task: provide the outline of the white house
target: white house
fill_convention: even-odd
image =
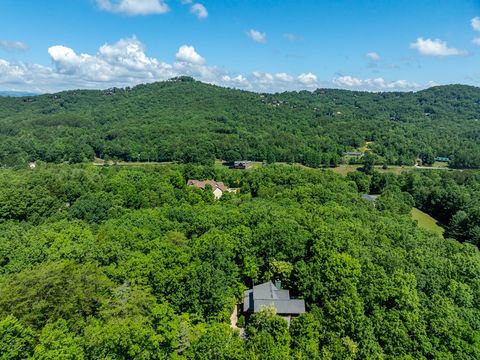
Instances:
[[[208,180],[202,181],[196,180],[190,179],[192,180],[188,180],[187,185],[190,186],[202,189],[205,189],[206,185],[210,185],[212,189],[215,199],[220,199],[224,192],[231,192],[231,190],[227,188],[223,182],[217,182],[213,180]]]

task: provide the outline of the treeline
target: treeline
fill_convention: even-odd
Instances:
[[[205,166],[177,165],[143,168],[43,165],[33,170],[3,170],[0,174],[0,352],[2,359],[395,359],[429,359],[438,358],[475,359],[480,357],[480,255],[476,246],[442,238],[419,229],[409,215],[414,198],[396,186],[389,186],[389,178],[369,183],[384,188],[376,206],[360,197],[358,178],[343,178],[330,172],[278,165],[241,172]],[[228,325],[234,305],[252,283],[280,278],[283,286],[306,301],[307,313],[293,320],[289,329],[285,321],[268,311],[261,312],[246,326],[244,339]],[[226,194],[216,202],[211,192],[185,186],[187,178],[214,178],[241,189],[238,194]]]
[[[190,78],[178,78],[170,81],[138,86],[133,88],[92,91],[79,90],[46,95],[17,98],[0,97],[0,166],[24,166],[29,161],[39,160],[52,163],[92,161],[95,157],[128,161],[174,161],[186,163],[211,164],[215,159],[299,163],[312,167],[334,166],[344,161],[342,154],[347,151],[357,150],[368,141],[370,149],[377,155],[379,163],[411,165],[420,157],[426,165],[433,163],[435,157],[450,157],[450,167],[465,168],[480,168],[480,151],[478,145],[480,134],[480,89],[461,85],[437,87],[415,93],[372,93],[322,89],[312,92],[290,92],[278,94],[259,94],[213,86],[194,81]]]
[[[347,177],[355,182],[359,190],[364,193],[383,194],[399,191],[403,192],[406,202],[433,216],[446,231],[446,236],[464,242],[468,242],[480,247],[480,174],[476,171],[422,171],[418,170],[405,173],[399,176],[385,172],[381,173],[372,168],[366,169],[364,165],[358,172],[348,173]]]
[[[446,236],[462,242],[468,242],[480,247],[480,174],[476,171],[414,171],[405,173],[399,176],[390,173],[381,173],[375,170],[367,171],[363,167],[360,171],[348,174],[348,178],[355,182],[359,190],[365,193],[384,194],[401,191],[404,195],[406,202],[415,206],[435,218],[446,231]]]
[[[480,247],[480,174],[477,172],[446,172],[441,173],[425,173],[420,175],[415,173],[405,175],[402,179],[402,188],[410,193],[413,197],[418,207],[424,211],[430,214],[443,224],[446,229],[446,235],[459,240],[469,242]]]

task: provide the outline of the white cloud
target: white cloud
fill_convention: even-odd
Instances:
[[[472,18],[471,23],[472,28],[476,31],[480,31],[480,17],[477,16],[477,17]]]
[[[237,77],[232,77],[228,75],[224,75],[221,79],[224,84],[228,86],[231,86],[243,88],[247,88],[251,86],[251,85],[248,79],[244,76],[240,74],[241,75],[235,76]]]
[[[410,44],[410,48],[418,50],[420,54],[428,56],[432,56],[443,57],[450,56],[467,55],[467,51],[448,47],[446,42],[439,39],[431,40],[433,39],[424,39],[420,36],[415,42]]]
[[[143,44],[135,38],[123,39],[112,45],[106,44],[100,47],[98,53],[94,55],[84,54],[77,54],[73,49],[60,45],[49,47],[48,52],[54,64],[57,73],[69,76],[75,79],[96,82],[104,82],[125,83],[130,82],[137,83],[143,81],[149,81],[150,79],[163,78],[173,73],[171,65],[160,62],[154,58],[150,58],[145,55],[145,49]]]
[[[0,40],[0,49],[2,49],[6,51],[23,51],[28,49],[28,46],[24,43],[20,41],[19,41]]]
[[[332,81],[339,86],[354,87],[358,87],[362,85],[362,80],[355,78],[351,76],[343,76],[336,78]]]
[[[317,80],[318,82],[317,76],[312,73],[302,73],[304,74],[300,74],[297,79],[301,84],[309,86],[313,86],[317,84]]]
[[[20,63],[12,63],[0,59],[0,89],[5,90],[48,92],[80,88],[93,89],[132,86],[142,83],[147,83],[166,80],[175,76],[188,75],[204,82],[243,89],[274,92],[290,90],[313,89],[317,84],[317,77],[311,73],[304,73],[297,76],[283,72],[274,73],[262,72],[255,72],[249,75],[239,74],[231,74],[227,71],[207,64],[205,58],[200,55],[192,45],[180,45],[173,63],[166,63],[154,58],[147,56],[145,46],[134,37],[120,40],[113,44],[105,44],[94,54],[77,53],[74,49],[64,45],[51,46],[48,50],[53,66],[51,67],[41,65]]]
[[[261,86],[270,86],[274,84],[275,79],[273,75],[269,73],[254,71],[252,74],[254,78],[255,83]]]
[[[480,47],[480,37],[477,37],[472,40],[472,41],[475,45],[479,45]]]
[[[279,73],[273,74],[266,72],[254,71],[250,80],[252,89],[256,89],[264,91],[268,91],[272,92],[307,89],[314,89],[318,84],[317,76],[311,73],[303,73],[296,77],[286,73]]]
[[[292,33],[286,33],[282,36],[287,40],[291,42],[298,42],[303,41],[303,37],[296,35]]]
[[[437,84],[431,81],[425,84],[420,84],[413,82],[409,82],[405,80],[386,81],[384,78],[380,77],[376,78],[362,79],[356,78],[349,75],[341,76],[333,79],[333,82],[336,86],[344,88],[351,88],[359,90],[377,91],[412,90],[416,90],[436,85]]]
[[[62,45],[51,46],[48,51],[52,61],[53,67],[32,64],[12,63],[0,59],[0,90],[24,90],[40,92],[47,92],[78,88],[96,89],[101,88],[132,86],[142,83],[147,83],[166,80],[175,76],[188,75],[205,82],[219,84],[224,84],[221,77],[229,73],[216,67],[207,65],[205,59],[197,52],[193,46],[184,45],[179,48],[176,54],[176,61],[170,64],[148,56],[145,52],[145,46],[135,38],[125,38],[116,43],[102,45],[96,54],[79,54],[72,48]],[[232,83],[234,87],[246,86],[247,78],[233,76]]]
[[[262,32],[252,29],[251,29],[247,32],[247,36],[248,36],[253,40],[256,42],[261,43],[266,43],[267,41],[267,37],[266,33]]]
[[[16,63],[11,63],[5,60],[0,59],[0,85],[2,89],[16,91],[43,92],[55,89],[62,89],[51,86],[54,83],[59,83],[61,76],[56,74],[51,68],[36,64]]]
[[[208,12],[204,5],[203,5],[199,3],[196,3],[191,6],[190,11],[193,14],[197,16],[197,18],[202,19],[207,18],[208,16]]]
[[[139,15],[162,14],[168,12],[170,9],[168,5],[162,0],[97,0],[97,4],[101,9],[109,12],[118,13],[122,13],[133,16]]]
[[[274,92],[296,90],[315,89],[320,83],[316,75],[310,72],[295,74],[284,72],[273,73],[256,71],[251,74],[232,74],[225,70],[208,64],[204,57],[199,54],[193,46],[185,45],[181,46],[176,53],[176,61],[169,63],[147,56],[144,44],[135,38],[125,38],[113,44],[103,44],[96,53],[89,54],[78,53],[73,49],[64,45],[51,46],[48,50],[53,66],[47,66],[18,62],[14,63],[0,59],[0,89],[39,92],[48,92],[78,88],[95,89],[130,86],[164,80],[181,75],[189,75],[201,81],[219,85],[256,91]],[[382,78],[368,79],[360,79],[350,76],[341,76],[328,83],[323,83],[324,86],[335,86],[373,91],[384,90],[414,90],[432,85],[411,83],[404,80],[387,81]]]
[[[276,75],[275,73],[275,78],[281,81],[286,82],[291,82],[293,79],[294,78],[290,75],[286,73],[277,73]]]
[[[182,45],[179,49],[176,55],[176,58],[178,61],[192,64],[201,65],[205,64],[205,59],[196,52],[194,47],[192,46]]]
[[[375,61],[379,61],[381,58],[379,54],[375,52],[368,52],[366,55],[370,60]]]

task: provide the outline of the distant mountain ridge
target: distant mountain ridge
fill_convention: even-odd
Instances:
[[[391,92],[377,93],[332,89],[277,93],[257,93],[202,83],[188,77],[181,77],[165,81],[132,87],[101,90],[75,90],[18,98],[0,97],[0,165],[24,164],[28,161],[39,160],[50,162],[74,162],[91,161],[94,157],[132,161],[173,161],[193,163],[212,163],[214,159],[301,163],[311,167],[332,166],[345,161],[355,161],[343,158],[343,153],[367,150],[375,155],[377,164],[411,165],[419,158],[427,165],[437,157],[449,157],[449,166],[464,168],[480,167],[480,88],[463,85],[439,86],[416,92]]]
[[[38,93],[31,92],[13,91],[0,91],[0,96],[7,97],[19,97],[30,96],[34,96],[41,95]]]

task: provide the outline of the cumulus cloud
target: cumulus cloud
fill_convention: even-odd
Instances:
[[[339,86],[354,87],[358,87],[362,85],[363,81],[359,79],[355,78],[351,76],[343,76],[336,78],[332,81]]]
[[[472,41],[475,45],[479,45],[480,47],[480,37],[477,37],[472,40]]]
[[[234,77],[227,75],[222,76],[221,80],[223,81],[221,82],[227,86],[230,86],[242,88],[247,88],[251,87],[251,84],[248,79],[244,76],[240,74]]]
[[[415,42],[410,44],[410,48],[418,50],[419,53],[426,56],[432,56],[441,57],[452,56],[467,55],[467,51],[448,47],[446,42],[439,39],[424,39],[420,36]]]
[[[18,41],[0,40],[0,49],[2,49],[6,51],[23,51],[28,49],[28,47],[24,42]]]
[[[304,74],[300,74],[297,79],[301,84],[310,86],[315,85],[317,84],[317,80],[318,82],[317,76],[312,73],[302,73]]]
[[[366,55],[370,60],[375,61],[379,61],[381,58],[379,54],[375,52],[368,52]]]
[[[0,89],[5,90],[48,92],[78,88],[101,89],[103,88],[133,86],[138,84],[166,80],[175,76],[188,75],[204,82],[248,90],[272,92],[307,89],[312,90],[319,86],[320,82],[316,75],[310,72],[295,74],[284,72],[275,73],[256,71],[250,74],[233,74],[223,69],[209,65],[204,57],[191,45],[183,45],[178,48],[174,62],[169,63],[147,56],[144,44],[134,37],[119,40],[118,42],[101,46],[96,53],[86,54],[77,52],[73,49],[64,45],[51,46],[48,50],[53,66],[47,66],[18,62],[14,63],[0,59]],[[382,90],[413,90],[429,86],[429,84],[421,84],[411,83],[404,80],[387,81],[382,78],[361,79],[346,75],[335,78],[331,83],[324,83],[325,86],[335,86],[373,91]]]
[[[58,74],[52,69],[42,65],[23,63],[13,63],[0,59],[0,87],[5,90],[17,91],[42,92],[64,89],[69,86],[65,83],[61,85],[63,76]]]
[[[294,78],[290,75],[286,73],[279,73],[275,74],[276,79],[277,79],[284,82],[291,82],[293,79]]]
[[[265,72],[256,71],[252,73],[252,77],[249,81],[253,89],[265,91],[284,91],[306,89],[314,89],[318,84],[317,76],[311,73],[303,73],[296,77],[290,74],[282,72],[273,74]]]
[[[168,5],[162,0],[97,0],[97,4],[102,10],[115,13],[123,13],[132,16],[142,15],[161,14],[168,12],[170,9]]]
[[[199,3],[194,3],[190,8],[190,12],[195,15],[200,19],[204,19],[208,17],[208,12],[204,5],[203,5]]]
[[[45,67],[40,65],[14,64],[2,60],[0,71],[0,87],[10,90],[32,90],[40,92],[62,90],[76,88],[106,88],[114,86],[120,87],[131,86],[138,84],[164,80],[181,75],[188,75],[205,82],[250,90],[277,91],[312,89],[317,85],[317,77],[311,73],[304,73],[297,76],[284,72],[273,73],[263,72],[255,72],[249,75],[241,74],[231,74],[227,71],[214,66],[208,65],[206,59],[199,54],[192,45],[181,45],[175,55],[175,62],[169,64],[147,56],[145,47],[140,41],[133,37],[120,40],[113,44],[103,44],[95,54],[78,53],[73,49],[64,45],[51,46],[48,51],[52,61],[53,67]],[[35,84],[35,88],[31,88],[31,84]]]
[[[164,78],[173,73],[171,65],[160,62],[156,59],[147,57],[145,53],[145,49],[143,44],[135,38],[123,39],[112,45],[108,44],[101,46],[97,54],[93,55],[85,54],[78,54],[71,48],[62,45],[52,46],[47,50],[52,60],[56,70],[59,74],[68,75],[75,79],[82,79],[89,81],[122,83],[148,81],[153,79]]]
[[[410,90],[416,90],[429,87],[436,85],[437,84],[431,81],[425,84],[420,84],[404,80],[386,81],[383,77],[365,79],[361,79],[348,75],[344,76],[341,76],[333,79],[333,82],[336,86],[344,88],[351,88],[361,90],[377,91]]]
[[[480,17],[477,16],[477,17],[472,18],[471,23],[472,28],[476,31],[480,31]]]
[[[254,41],[260,43],[266,43],[267,41],[267,36],[265,32],[262,33],[262,32],[252,29],[251,29],[247,32],[247,36],[251,38]]]
[[[184,62],[192,64],[201,65],[205,64],[205,59],[196,52],[194,47],[192,46],[182,45],[179,49],[176,55],[176,59],[181,62]]]

